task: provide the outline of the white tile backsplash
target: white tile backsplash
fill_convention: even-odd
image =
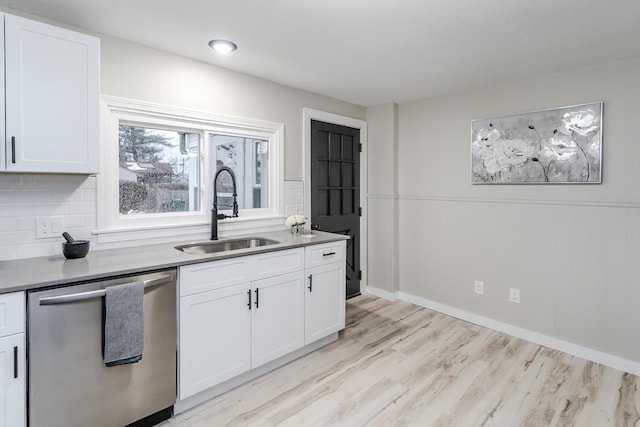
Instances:
[[[0,260],[8,260],[41,256],[59,255],[62,251],[61,244],[64,240],[61,236],[44,239],[36,239],[36,217],[45,216],[63,216],[63,230],[68,232],[76,238],[94,240],[91,233],[96,224],[96,178],[78,175],[60,175],[0,174]]]
[[[46,239],[36,239],[36,218],[44,216],[63,216],[63,231],[68,231],[74,238],[92,240],[92,248],[97,248],[96,238],[92,233],[97,224],[96,203],[97,199],[96,184],[96,177],[69,175],[0,174],[0,260],[8,260],[33,257],[58,255],[62,253],[61,244],[64,240],[60,235]],[[285,211],[286,215],[304,213],[304,188],[303,181],[285,181],[284,189]]]
[[[12,217],[8,217],[10,218],[0,218],[0,232],[8,232],[13,231],[18,229],[16,223],[17,225],[17,219]]]
[[[304,209],[304,185],[303,181],[285,181],[284,185],[285,197],[285,215],[288,216],[294,214],[299,214],[303,213]]]

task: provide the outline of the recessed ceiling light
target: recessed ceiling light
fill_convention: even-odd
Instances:
[[[212,40],[208,43],[210,48],[219,53],[223,54],[227,54],[232,52],[237,49],[237,45],[231,41],[225,40]]]

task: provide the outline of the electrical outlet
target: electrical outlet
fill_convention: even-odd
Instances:
[[[515,288],[510,288],[509,293],[509,300],[510,302],[519,304],[520,302],[520,290]]]
[[[482,281],[476,280],[475,279],[474,286],[474,292],[477,294],[483,294],[484,292],[484,284]]]
[[[63,225],[63,216],[53,216],[49,217],[36,217],[36,239],[43,239],[55,237],[59,237],[62,231]]]

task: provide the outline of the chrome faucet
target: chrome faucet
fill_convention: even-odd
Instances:
[[[218,240],[218,232],[217,221],[227,218],[238,217],[237,191],[236,180],[234,173],[229,167],[223,166],[216,171],[213,181],[213,204],[211,212],[211,240]],[[218,214],[217,199],[217,181],[218,177],[223,171],[227,171],[231,177],[233,188],[233,200],[232,215],[229,216],[222,213]]]

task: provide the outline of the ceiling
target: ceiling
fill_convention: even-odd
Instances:
[[[499,84],[640,55],[640,0],[264,0],[0,0],[0,5],[91,31],[131,41],[245,73],[285,85],[329,96],[364,106],[408,101]],[[230,56],[216,56],[206,45],[214,37],[233,40],[240,48]]]

